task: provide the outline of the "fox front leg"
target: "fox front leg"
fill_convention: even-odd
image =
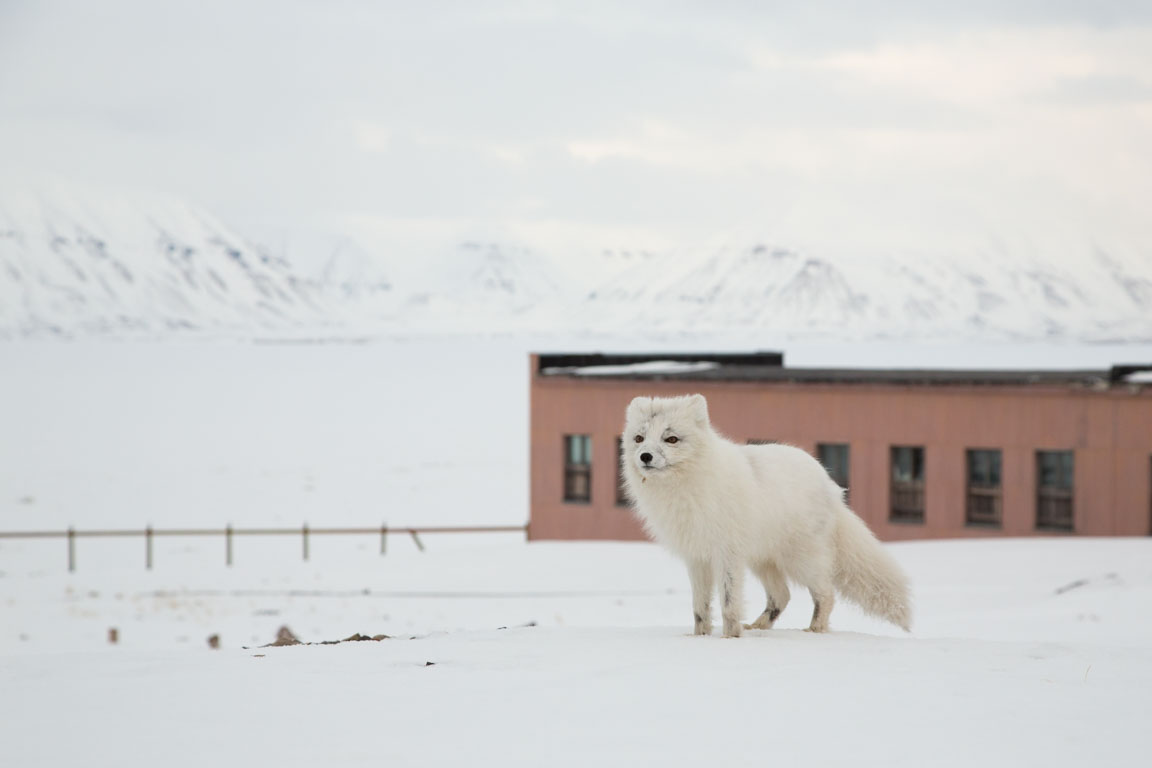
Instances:
[[[692,600],[695,635],[710,635],[712,630],[711,619],[711,600],[713,588],[713,570],[711,564],[703,561],[689,561],[688,568],[692,592]]]
[[[721,586],[723,633],[725,637],[741,637],[743,626],[741,619],[742,600],[743,568],[729,564],[724,567],[721,576]]]

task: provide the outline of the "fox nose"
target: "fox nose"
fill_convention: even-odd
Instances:
[[[645,452],[640,455],[640,460],[641,458],[642,463],[647,464],[651,463],[653,457],[651,453]]]

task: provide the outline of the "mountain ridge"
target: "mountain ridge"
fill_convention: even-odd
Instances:
[[[236,334],[305,332],[323,328],[353,328],[369,332],[410,331],[765,331],[775,335],[856,339],[984,338],[1025,340],[1152,341],[1152,255],[1093,247],[1075,269],[997,250],[944,259],[895,254],[867,260],[808,253],[762,240],[695,253],[605,250],[598,257],[581,260],[578,280],[566,275],[542,250],[493,242],[463,241],[443,252],[437,266],[404,282],[391,279],[388,263],[348,238],[340,238],[314,275],[201,210],[178,201],[108,198],[93,202],[26,196],[0,201],[0,338],[200,332]]]

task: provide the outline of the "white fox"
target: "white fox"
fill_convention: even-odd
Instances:
[[[719,580],[724,636],[738,637],[743,629],[769,629],[790,600],[789,579],[809,589],[815,605],[809,631],[826,632],[836,591],[868,612],[909,631],[911,616],[907,579],[895,560],[887,553],[861,519],[846,506],[843,492],[814,458],[798,448],[785,445],[739,445],[725,439],[711,427],[705,398],[701,394],[674,398],[635,398],[627,408],[622,461],[625,487],[648,533],[686,561],[691,583],[695,634],[711,634],[711,600],[715,583]],[[768,601],[762,614],[750,625],[741,624],[742,586],[745,568],[750,568],[764,586]]]

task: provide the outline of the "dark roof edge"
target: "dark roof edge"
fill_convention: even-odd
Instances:
[[[783,353],[761,351],[747,353],[538,353],[537,375],[591,379],[691,381],[758,381],[768,383],[917,385],[1004,386],[1070,386],[1080,388],[1106,389],[1125,383],[1131,374],[1152,371],[1152,363],[1117,364],[1101,369],[997,369],[787,368],[783,366]],[[713,365],[675,370],[626,370],[627,366],[667,361],[674,363],[709,363]],[[599,367],[618,367],[618,370],[594,371]],[[1142,382],[1136,385],[1146,389],[1148,383]]]
[[[1152,363],[1144,364],[1114,364],[1111,368],[1109,374],[1109,381],[1112,383],[1120,382],[1128,376],[1134,373],[1139,373],[1147,371],[1152,371]]]
[[[548,368],[558,369],[600,366],[629,365],[661,361],[682,362],[702,362],[715,363],[722,366],[742,366],[779,368],[783,366],[784,356],[782,352],[760,351],[751,353],[578,353],[539,353],[538,372]]]

